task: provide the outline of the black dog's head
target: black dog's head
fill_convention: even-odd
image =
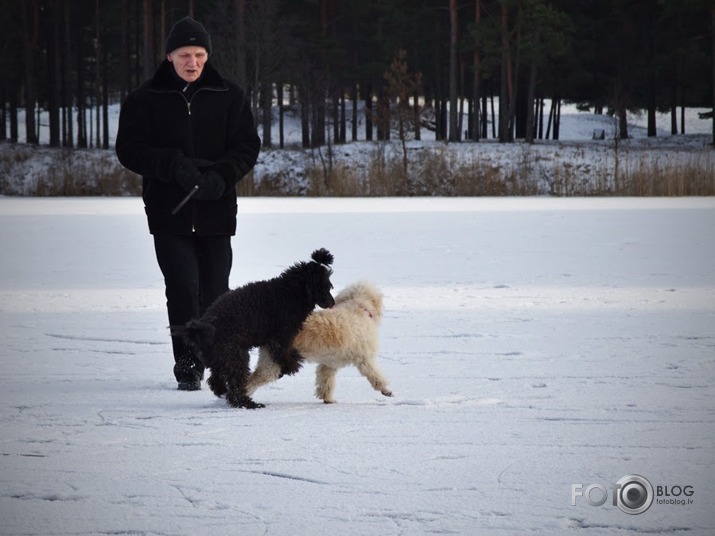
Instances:
[[[315,304],[322,308],[329,308],[335,305],[334,299],[330,291],[334,288],[329,278],[333,272],[330,266],[334,260],[333,256],[327,249],[321,248],[312,253],[311,257],[312,261],[309,265],[313,273],[309,279],[308,286],[309,293],[313,296]]]
[[[321,248],[311,254],[312,261],[307,262],[303,261],[297,263],[281,274],[281,278],[300,290],[300,294],[306,300],[303,305],[312,309],[317,305],[322,308],[329,308],[335,305],[334,299],[330,292],[333,287],[330,278],[333,272],[330,266],[333,261],[333,255],[325,249]]]

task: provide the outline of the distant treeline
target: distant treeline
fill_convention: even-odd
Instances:
[[[359,131],[366,139],[419,138],[423,127],[435,130],[437,139],[457,141],[492,137],[506,143],[514,139],[559,138],[560,102],[575,102],[615,117],[619,137],[628,137],[626,111],[643,109],[647,114],[649,135],[656,135],[656,111],[671,111],[670,132],[684,132],[678,110],[685,106],[714,107],[715,97],[715,2],[711,0],[413,0],[0,0],[4,31],[0,35],[0,139],[38,144],[37,111],[49,112],[49,145],[71,147],[109,147],[108,105],[122,100],[130,90],[151,76],[163,57],[163,43],[172,24],[187,14],[201,21],[212,35],[213,51],[210,59],[223,75],[238,81],[250,94],[264,146],[283,145],[282,115],[288,105],[301,117],[303,146],[311,147],[357,140]],[[18,118],[24,116],[26,139],[18,140]]]

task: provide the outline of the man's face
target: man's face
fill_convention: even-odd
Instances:
[[[208,58],[208,53],[204,47],[196,46],[185,46],[176,49],[167,55],[168,62],[171,62],[178,76],[185,81],[190,83],[198,80],[202,73],[204,65]]]

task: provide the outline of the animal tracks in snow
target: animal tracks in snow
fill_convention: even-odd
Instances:
[[[145,340],[137,340],[117,338],[109,338],[86,336],[51,333],[45,333],[46,336],[54,338],[74,341],[89,342],[100,342],[124,344],[149,345],[156,345],[165,346],[167,341]]]
[[[396,406],[472,406],[485,407],[494,406],[502,403],[501,399],[487,398],[474,398],[458,395],[451,395],[451,396],[423,399],[409,399],[401,400],[397,399],[389,404]]]

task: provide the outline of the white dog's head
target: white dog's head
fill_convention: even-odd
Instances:
[[[380,322],[383,312],[383,297],[381,291],[376,288],[372,283],[365,281],[360,281],[345,288],[335,296],[335,300],[336,306],[342,303],[350,302],[363,309],[377,322]]]

